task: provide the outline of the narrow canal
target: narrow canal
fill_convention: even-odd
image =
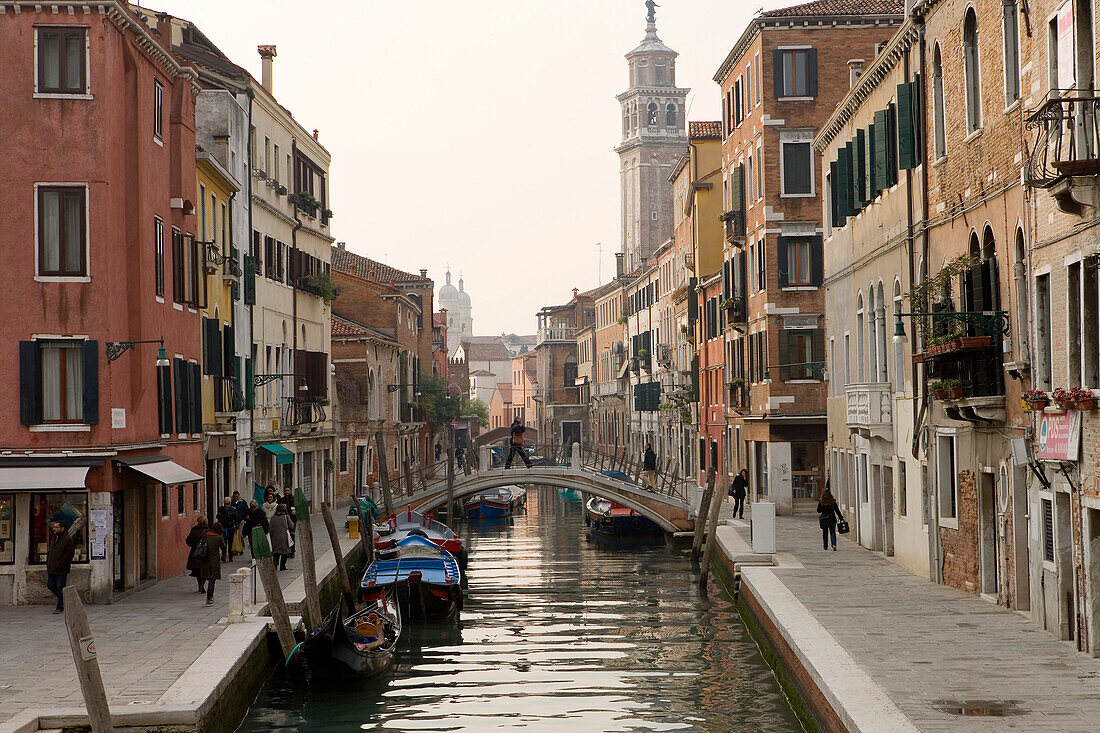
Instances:
[[[774,678],[744,628],[730,598],[715,584],[706,598],[697,593],[687,556],[662,544],[630,545],[589,536],[578,495],[542,486],[528,491],[528,509],[505,524],[461,528],[470,549],[468,597],[459,622],[434,626],[406,626],[394,669],[381,678],[343,683],[315,679],[313,685],[278,670],[260,694],[239,731],[467,731],[512,730],[584,732],[619,731],[802,731]]]

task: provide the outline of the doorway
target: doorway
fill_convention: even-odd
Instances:
[[[112,537],[113,587],[116,592],[127,588],[128,560],[126,549],[125,533],[127,529],[125,510],[125,493],[135,491],[132,489],[123,489],[112,493],[112,518],[113,524]]]
[[[878,464],[871,464],[870,470],[871,488],[871,499],[869,509],[873,524],[871,543],[872,549],[877,552],[884,552],[883,529],[883,507],[884,503],[883,496],[882,467]]]
[[[562,444],[566,449],[571,450],[571,446],[575,443],[580,443],[581,439],[581,423],[578,421],[563,421],[561,424]]]
[[[1026,468],[1015,465],[1012,469],[1012,539],[1014,566],[1013,570],[1015,590],[1015,608],[1019,610],[1030,610],[1031,606],[1030,550],[1028,540],[1028,528],[1029,512],[1026,481]]]
[[[979,570],[980,592],[984,595],[997,597],[999,589],[999,545],[997,535],[997,504],[995,474],[991,472],[980,472],[979,478]]]
[[[882,484],[882,514],[883,518],[882,523],[883,551],[886,556],[890,557],[894,556],[894,491],[895,493],[893,467],[885,464],[882,469],[883,473]]]

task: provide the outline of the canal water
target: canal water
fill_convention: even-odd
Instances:
[[[406,625],[393,670],[381,678],[343,682],[275,672],[238,730],[250,733],[273,731],[550,731],[570,733],[613,731],[698,731],[793,732],[802,730],[724,590],[715,582],[705,597],[695,589],[695,579],[685,553],[660,543],[629,544],[592,537],[584,525],[580,495],[547,487],[529,488],[527,510],[503,524],[461,528],[470,549],[467,600],[458,622],[429,626]]]

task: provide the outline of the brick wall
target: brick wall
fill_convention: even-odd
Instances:
[[[977,593],[979,588],[979,563],[978,559],[979,541],[978,499],[975,478],[975,474],[968,470],[964,470],[958,476],[958,503],[957,507],[958,529],[941,527],[940,531],[943,548],[943,576],[945,584],[965,590],[972,593]]]

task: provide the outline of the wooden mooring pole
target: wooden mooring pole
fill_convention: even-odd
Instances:
[[[327,503],[322,503],[322,515],[334,554],[343,595],[350,613],[354,612],[355,606],[353,593],[344,557],[342,551],[336,526],[330,508]]]
[[[85,609],[75,586],[67,585],[62,592],[64,603],[64,616],[71,648],[79,682],[91,725],[92,733],[114,733],[104,685],[98,663],[95,645]]]
[[[258,572],[264,588],[270,612],[282,650],[284,660],[289,658],[295,646],[294,634],[290,623],[289,612],[285,602],[271,555],[270,545],[262,527],[253,527],[252,532],[252,546]]]
[[[378,461],[379,481],[382,488],[385,516],[389,517],[394,514],[394,504],[392,491],[390,486],[387,462],[385,438],[382,431],[375,431],[375,437],[376,453]]]
[[[722,480],[713,494],[707,524],[707,530],[705,546],[700,571],[699,582],[700,588],[705,589],[708,581],[710,566],[717,541],[716,534],[717,527],[722,503],[726,495],[728,481],[728,477],[724,472]]]
[[[446,478],[447,504],[447,511],[448,523],[453,526],[455,522],[455,507],[454,494],[455,472],[455,445],[454,430],[453,426],[447,425],[447,455]]]
[[[698,561],[701,555],[704,535],[715,483],[716,470],[712,467],[707,470],[705,490],[701,499],[698,513],[695,520],[694,533],[691,557],[692,561]]]
[[[316,560],[311,521],[308,502],[302,490],[298,487],[295,491],[295,510],[297,517],[296,530],[297,540],[302,554],[303,578],[305,589],[305,609],[308,615],[308,629],[317,629],[323,622],[320,605],[316,574]]]

